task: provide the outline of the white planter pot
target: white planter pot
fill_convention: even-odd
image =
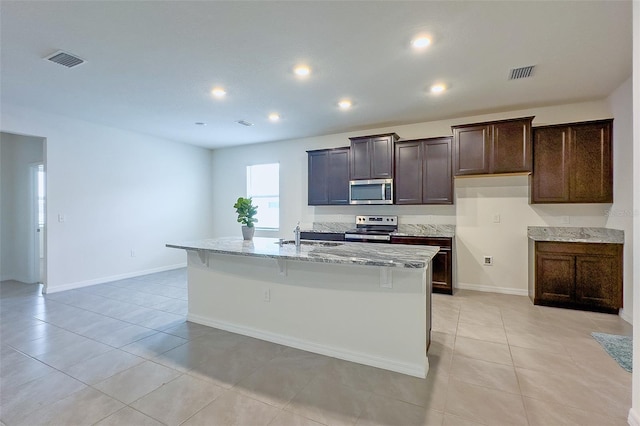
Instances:
[[[255,227],[242,226],[242,232],[244,241],[245,240],[252,240],[255,232]]]

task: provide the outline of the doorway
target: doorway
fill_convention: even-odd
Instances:
[[[0,132],[0,276],[1,281],[11,280],[27,284],[42,283],[46,284],[46,179],[45,138]]]

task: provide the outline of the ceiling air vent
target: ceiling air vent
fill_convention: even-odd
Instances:
[[[509,79],[510,80],[520,79],[523,78],[527,78],[531,76],[534,68],[536,66],[527,66],[525,67],[515,68],[510,70]]]
[[[242,125],[247,127],[254,126],[252,125],[254,124],[247,121],[243,120],[239,120],[235,122]]]
[[[66,67],[71,68],[82,64],[86,61],[78,57],[69,53],[62,51],[58,51],[44,58],[44,59],[58,64]]]

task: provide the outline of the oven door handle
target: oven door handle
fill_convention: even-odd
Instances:
[[[357,234],[345,234],[345,240],[372,240],[389,241],[391,236],[387,235],[377,235]]]

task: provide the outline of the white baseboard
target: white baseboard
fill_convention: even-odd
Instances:
[[[619,310],[619,316],[628,323],[631,324],[633,324],[633,319],[631,315],[629,315],[623,308]]]
[[[425,366],[402,363],[388,359],[373,356],[366,354],[329,346],[280,334],[224,322],[189,313],[187,316],[188,321],[259,339],[336,358],[385,369],[421,378],[423,378],[427,375],[429,368],[428,360],[425,356]]]
[[[185,263],[171,265],[123,274],[116,275],[94,279],[60,285],[53,287],[46,285],[43,290],[43,293],[49,294],[69,290],[120,280],[155,273],[182,268],[184,268],[188,265]]]
[[[498,287],[465,283],[458,282],[455,288],[459,289],[470,290],[503,294],[517,295],[522,296],[528,296],[528,289],[518,289],[503,287]]]
[[[640,426],[640,413],[632,408],[629,411],[629,412],[627,420],[629,425],[632,426]]]

